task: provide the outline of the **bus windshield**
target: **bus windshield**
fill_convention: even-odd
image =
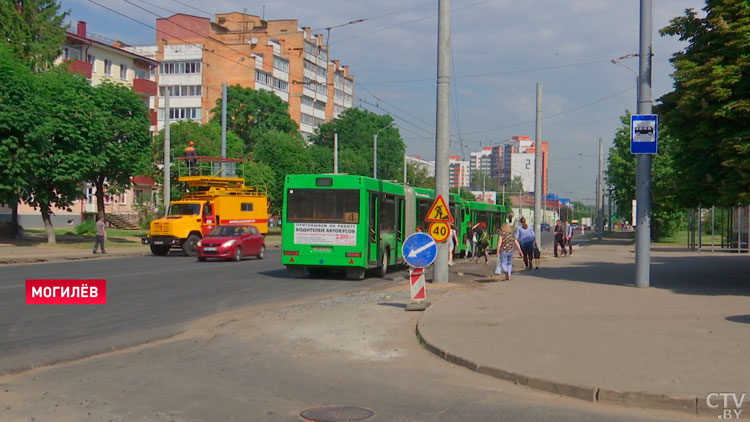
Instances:
[[[287,220],[291,222],[342,223],[349,223],[354,224],[359,222],[359,190],[309,189],[288,189],[287,194]]]
[[[169,211],[168,215],[200,215],[201,204],[197,204],[183,203],[179,203],[177,204],[172,204]]]

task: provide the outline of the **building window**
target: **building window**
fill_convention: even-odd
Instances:
[[[255,78],[256,82],[260,83],[265,85],[272,86],[272,79],[273,79],[271,75],[267,73],[256,69],[255,72]]]
[[[189,62],[173,62],[161,63],[159,66],[159,72],[162,74],[197,74],[201,73],[201,61],[191,61]]]
[[[93,55],[87,55],[87,62],[91,64],[92,66],[92,72],[96,72],[96,57]]]
[[[288,92],[288,82],[275,78],[273,80],[273,87],[277,89],[284,92]]]
[[[285,59],[283,59],[277,56],[274,56],[274,64],[273,62],[274,68],[275,68],[285,72],[289,72],[289,61]]]
[[[123,80],[127,80],[127,73],[128,69],[127,65],[122,65],[121,63],[120,68],[120,79]]]
[[[112,64],[111,60],[105,59],[104,62],[104,73],[111,76],[112,74]]]
[[[301,113],[301,122],[305,124],[312,125],[314,126],[315,118],[311,115],[305,113]]]
[[[325,77],[327,76],[327,72],[326,68],[322,66],[318,66],[317,72],[318,74],[318,76]]]
[[[301,104],[302,102],[302,104],[307,106],[312,107],[314,102],[313,98],[306,96],[302,96]]]
[[[148,74],[146,70],[134,68],[135,74],[135,78],[140,79],[146,79],[149,77],[147,76]]]
[[[183,107],[171,108],[170,106],[170,120],[201,120],[201,108],[197,107]],[[164,120],[164,108],[159,108],[158,113],[158,120]]]
[[[168,89],[171,96],[175,97],[182,96],[202,96],[202,86],[198,85],[172,86],[163,85],[159,87],[159,95],[163,97]]]
[[[313,43],[307,42],[305,42],[304,51],[312,55],[316,55],[316,47]]]
[[[316,110],[325,111],[326,105],[324,102],[319,101],[315,101],[314,106],[314,107]]]

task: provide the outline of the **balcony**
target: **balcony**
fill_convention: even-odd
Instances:
[[[157,121],[158,114],[156,110],[151,109],[150,111],[149,109],[149,115],[150,125],[153,126],[157,126],[158,119]]]
[[[73,60],[69,59],[64,61],[70,64],[70,69],[71,73],[76,74],[80,74],[87,78],[87,79],[91,79],[92,75],[92,64],[84,61],[78,60]]]
[[[143,95],[150,96],[156,96],[157,92],[157,86],[156,82],[146,79],[139,78],[135,78],[133,81],[133,87],[135,92]]]

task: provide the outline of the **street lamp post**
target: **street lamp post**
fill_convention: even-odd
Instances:
[[[388,128],[392,126],[394,122],[392,121],[386,126],[378,130],[374,135],[373,143],[374,149],[374,153],[373,151],[374,157],[373,174],[373,178],[377,179],[377,153],[378,137],[379,133]]]

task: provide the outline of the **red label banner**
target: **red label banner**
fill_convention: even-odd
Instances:
[[[26,304],[40,304],[73,305],[85,304],[87,305],[106,304],[106,279],[28,279],[26,282]]]

